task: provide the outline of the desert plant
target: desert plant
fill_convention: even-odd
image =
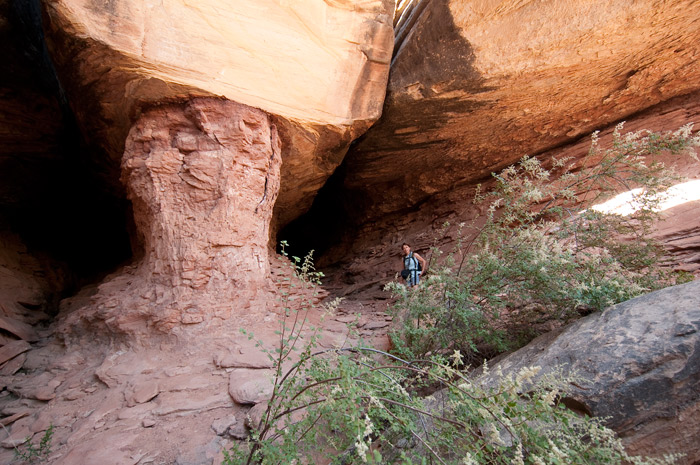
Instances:
[[[53,425],[49,425],[49,426],[40,440],[38,444],[32,442],[31,438],[27,438],[26,442],[14,449],[15,455],[15,459],[32,464],[45,462],[51,453],[52,447]]]
[[[484,216],[459,226],[460,234],[455,247],[416,291],[410,291],[395,283],[388,287],[398,299],[392,312],[400,323],[391,334],[397,353],[409,357],[422,357],[429,353],[458,350],[477,359],[522,344],[535,335],[531,324],[548,320],[565,321],[674,283],[679,276],[658,265],[664,249],[651,237],[650,232],[659,215],[657,207],[663,197],[661,193],[680,178],[653,157],[664,150],[681,151],[699,143],[688,125],[675,132],[661,134],[644,131],[623,134],[621,124],[614,130],[612,148],[600,148],[596,132],[587,156],[577,164],[565,159],[552,159],[547,169],[539,159],[528,157],[494,175],[494,183],[486,193],[478,186],[473,202],[487,206]],[[627,216],[595,210],[594,204],[617,193],[635,189],[635,211]],[[437,248],[432,255],[443,254]]]
[[[515,374],[496,374],[496,382],[487,382],[467,375],[458,368],[463,366],[462,354],[455,350],[450,357],[411,361],[368,347],[317,350],[316,338],[307,336],[301,323],[313,302],[282,298],[289,305],[281,317],[280,345],[268,353],[276,367],[273,395],[246,441],[225,452],[225,464],[310,464],[314,463],[351,464],[369,463],[424,464],[530,464],[553,463],[588,464],[671,464],[675,457],[648,459],[628,456],[616,436],[598,420],[578,416],[559,403],[573,379],[557,375],[539,376],[537,367],[526,368]],[[304,276],[314,265],[302,266],[297,259],[298,282],[313,287],[316,281]],[[298,360],[287,369],[290,356],[298,346]],[[288,326],[285,322],[290,315],[294,323]],[[488,366],[484,363],[483,374],[488,374]],[[432,392],[427,398],[418,394]]]
[[[275,332],[279,337],[278,347],[271,349],[265,347],[263,341],[257,341],[256,346],[266,353],[274,367],[273,391],[261,418],[259,427],[254,427],[246,451],[236,448],[224,452],[226,463],[234,464],[245,463],[259,463],[258,457],[264,456],[269,460],[279,456],[281,463],[288,463],[281,459],[288,455],[293,446],[284,441],[281,448],[278,440],[272,448],[269,439],[273,434],[279,418],[286,417],[291,418],[290,414],[294,412],[288,408],[295,393],[293,386],[299,382],[298,371],[305,361],[311,357],[311,351],[317,346],[318,328],[308,325],[308,312],[316,307],[317,287],[324,274],[314,268],[313,249],[303,258],[288,255],[287,251],[288,243],[283,240],[280,244],[280,259],[283,265],[291,268],[291,276],[284,277],[278,282],[279,294],[282,310],[279,320],[280,329]],[[325,305],[324,312],[331,313],[341,300],[335,299]],[[293,364],[289,371],[283,371],[286,364],[296,358],[302,360]],[[242,328],[242,332],[252,339],[255,335]]]
[[[345,464],[375,463],[420,464],[533,464],[556,463],[579,464],[671,464],[677,457],[672,456],[655,459],[628,456],[616,435],[597,419],[579,416],[559,403],[573,379],[556,376],[535,378],[540,368],[528,367],[515,374],[497,376],[497,382],[486,384],[468,377],[444,360],[422,361],[406,361],[370,348],[354,348],[310,353],[281,379],[276,405],[263,418],[247,444],[228,453],[227,464],[303,464],[322,463]],[[425,399],[416,394],[427,386],[438,391]],[[453,361],[458,365],[460,354],[454,353]],[[373,356],[381,353],[381,360]]]
[[[531,366],[514,375],[502,375],[497,383],[487,386],[468,378],[445,362],[404,361],[386,354],[383,363],[369,356],[374,350],[367,347],[314,354],[283,381],[290,393],[282,401],[276,415],[263,419],[247,446],[228,456],[229,464],[250,463],[263,464],[312,463],[357,464],[361,463],[438,464],[528,464],[559,463],[576,464],[673,463],[675,457],[652,459],[628,456],[615,434],[598,419],[579,416],[558,403],[572,379],[551,376],[532,381],[539,369]],[[441,389],[427,398],[420,398],[415,392],[427,384]]]

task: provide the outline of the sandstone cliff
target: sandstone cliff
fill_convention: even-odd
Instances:
[[[283,224],[308,208],[316,192],[340,162],[348,145],[379,117],[384,96],[393,36],[391,25],[392,4],[389,0],[324,2],[316,0],[300,2],[257,0],[230,2],[211,0],[197,2],[171,1],[161,3],[121,0],[108,2],[51,0],[45,2],[45,22],[51,51],[79,122],[90,142],[104,151],[107,158],[101,162],[107,168],[118,169],[128,132],[135,119],[145,106],[200,96],[218,96],[263,110],[278,117],[285,161],[282,173],[283,182],[277,214]]]
[[[384,96],[393,36],[390,1],[344,2],[198,2],[149,3],[124,1],[103,3],[69,1],[45,1],[45,24],[49,47],[79,125],[90,144],[106,184],[113,183],[116,196],[123,189],[116,181],[121,177],[133,206],[137,234],[132,236],[133,252],[142,259],[143,280],[160,284],[127,294],[141,296],[129,307],[149,325],[170,329],[177,323],[199,323],[221,313],[208,308],[213,301],[228,302],[233,295],[257,290],[267,281],[270,233],[307,210],[318,190],[342,160],[348,145],[379,117]],[[102,320],[128,320],[132,332],[134,320],[120,310]]]

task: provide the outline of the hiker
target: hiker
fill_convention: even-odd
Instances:
[[[411,251],[411,247],[405,242],[402,246],[403,255],[402,258],[403,264],[403,268],[401,275],[406,281],[409,287],[411,287],[419,284],[419,281],[422,270],[425,270],[426,264],[425,260],[418,254]]]

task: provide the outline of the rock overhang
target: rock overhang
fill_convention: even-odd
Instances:
[[[417,2],[409,31],[398,32],[399,42],[392,64],[383,116],[353,148],[345,160],[347,171],[342,188],[349,192],[348,213],[357,222],[376,221],[388,213],[405,211],[439,193],[449,193],[454,187],[481,179],[528,154],[533,155],[570,143],[657,104],[698,90],[698,30],[691,2],[677,2],[659,10],[652,2],[595,1],[591,2],[467,2],[456,0],[440,0],[431,2]]]
[[[262,110],[275,117],[282,138],[283,152],[282,187],[275,222],[284,225],[308,209],[317,191],[341,161],[351,141],[364,132],[381,114],[393,43],[393,2],[388,0],[323,2],[319,1],[290,2],[273,0],[230,2],[211,0],[194,3],[174,0],[166,2],[136,2],[125,0],[107,2],[54,0],[44,2],[45,26],[52,55],[84,134],[102,155],[103,171],[111,173],[108,183],[118,180],[118,168],[129,128],[146,107],[199,97],[219,97]]]

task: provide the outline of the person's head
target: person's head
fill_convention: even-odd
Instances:
[[[408,255],[411,251],[411,247],[407,243],[403,243],[402,248],[402,249],[404,256]]]

